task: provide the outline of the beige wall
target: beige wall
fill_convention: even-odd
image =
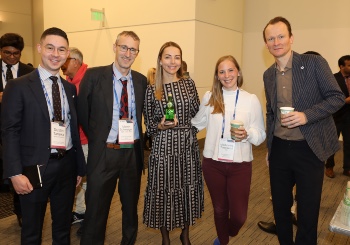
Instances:
[[[25,63],[33,63],[33,52],[32,29],[32,21],[31,0],[0,0],[0,21],[3,21],[0,25],[0,36],[6,33],[11,32],[17,33],[21,35],[24,40],[25,46],[22,53],[21,61]]]
[[[182,47],[185,60],[191,60],[194,52],[193,48],[194,36],[194,0],[178,0],[175,5],[168,1],[158,0],[142,1],[134,0],[130,0],[126,3],[120,0],[111,1],[105,0],[98,1],[86,0],[61,0],[59,5],[68,6],[63,13],[66,18],[62,18],[62,15],[53,15],[51,10],[56,8],[57,2],[45,0],[44,3],[44,24],[45,28],[53,26],[57,26],[66,31],[70,40],[70,46],[74,46],[80,49],[84,55],[84,61],[90,66],[97,66],[111,64],[114,60],[114,54],[112,48],[118,33],[124,30],[133,30],[138,34],[141,40],[139,55],[132,68],[146,75],[148,69],[155,66],[158,52],[162,44],[168,41],[173,41],[178,43]],[[91,20],[91,8],[96,9],[105,9],[106,20],[103,28],[101,22]]]
[[[197,86],[200,99],[202,99],[205,92],[211,89],[214,73],[215,66],[216,62],[221,56],[231,54],[235,56],[239,63],[241,63],[242,57],[243,22],[244,6],[244,0],[196,0],[196,7],[195,38],[193,47],[194,53],[193,62],[194,69],[191,75]],[[205,137],[205,129],[198,134],[199,138]]]
[[[40,62],[40,57],[37,51],[36,47],[40,40],[39,40],[41,35],[44,30],[44,19],[43,4],[43,0],[32,0],[32,12],[33,16],[32,21],[32,30],[33,28],[32,35],[33,44],[34,62],[34,66],[37,67]]]

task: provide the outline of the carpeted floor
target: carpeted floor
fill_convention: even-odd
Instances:
[[[5,218],[9,216],[14,215],[13,210],[13,197],[12,193],[8,192],[4,193],[0,193],[0,219]]]

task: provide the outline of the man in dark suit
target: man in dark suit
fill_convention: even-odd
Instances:
[[[350,99],[349,95],[350,83],[350,55],[345,55],[338,60],[338,64],[340,71],[334,74],[339,86],[346,97],[345,101],[345,105],[335,113],[333,114],[333,118],[336,126],[338,138],[341,132],[342,133],[343,141],[343,175],[350,176]],[[325,165],[326,169],[325,173],[327,177],[331,178],[335,177],[333,169],[335,165],[334,158],[334,153],[327,160]]]
[[[139,197],[141,176],[143,167],[142,130],[141,126],[144,98],[147,82],[146,77],[130,68],[139,52],[140,38],[132,31],[124,31],[118,35],[116,42],[113,46],[115,54],[115,62],[111,65],[88,69],[81,83],[78,101],[78,108],[79,120],[89,140],[89,147],[87,169],[87,180],[89,184],[86,194],[86,209],[83,233],[80,244],[103,245],[104,243],[106,226],[111,202],[118,180],[118,190],[122,207],[122,239],[121,244],[134,244],[136,240],[138,225],[137,205]]]
[[[40,244],[41,240],[43,223],[48,199],[50,200],[52,223],[52,244],[70,244],[71,212],[74,200],[75,186],[80,183],[81,179],[85,174],[85,161],[80,142],[76,111],[75,108],[76,90],[75,86],[69,83],[59,76],[59,70],[69,55],[68,46],[68,39],[65,32],[57,28],[49,28],[43,32],[37,49],[42,58],[38,69],[17,79],[9,81],[4,92],[2,107],[2,136],[3,146],[4,176],[11,179],[14,189],[20,196],[22,215],[22,221],[21,244]],[[30,171],[39,168],[42,183],[34,181],[30,182],[28,178],[24,173],[26,170]]]
[[[2,69],[2,73],[0,85],[0,106],[1,106],[3,91],[9,79],[10,80],[22,76],[34,70],[34,68],[25,64],[20,61],[22,51],[24,47],[24,42],[23,38],[19,35],[14,33],[5,33],[0,39],[1,58],[0,60]],[[22,225],[21,222],[22,217],[19,198],[18,194],[14,192],[14,197],[13,201],[14,207],[14,212],[17,216],[17,219],[20,227]],[[0,179],[1,177],[0,186],[0,190],[9,185],[3,185],[3,162],[2,157],[1,134],[0,130]],[[0,109],[0,120],[1,118],[1,107]],[[0,129],[1,127],[1,119],[0,121]]]
[[[324,172],[324,161],[340,148],[334,123],[331,116],[335,112],[344,104],[344,95],[341,91],[325,59],[317,55],[299,54],[292,51],[291,46],[294,40],[289,21],[282,17],[275,17],[265,27],[263,33],[265,44],[269,51],[275,57],[275,63],[266,70],[263,77],[264,81],[266,100],[268,162],[274,215],[276,223],[278,237],[280,244],[293,244],[293,232],[290,208],[293,204],[292,187],[296,184],[298,203],[297,209],[298,219],[298,230],[296,235],[295,244],[317,244],[317,227]],[[281,114],[279,107],[293,107],[295,111],[285,114]]]

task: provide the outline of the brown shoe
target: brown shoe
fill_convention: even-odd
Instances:
[[[348,176],[350,177],[350,170],[344,170],[343,173],[343,175]]]
[[[325,173],[326,176],[330,178],[334,178],[335,176],[333,171],[333,167],[329,167],[331,168],[326,168]],[[350,171],[347,171],[349,175],[347,176],[350,176]],[[346,171],[345,170],[343,174],[345,174]]]

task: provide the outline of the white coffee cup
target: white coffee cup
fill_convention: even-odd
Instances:
[[[232,120],[230,121],[231,129],[232,127],[234,131],[242,126],[244,126],[244,123],[242,121],[238,120]],[[237,141],[238,140],[240,139],[237,139],[233,136],[231,136],[231,138]]]
[[[292,107],[280,107],[281,114],[287,114],[294,111],[294,108]]]

